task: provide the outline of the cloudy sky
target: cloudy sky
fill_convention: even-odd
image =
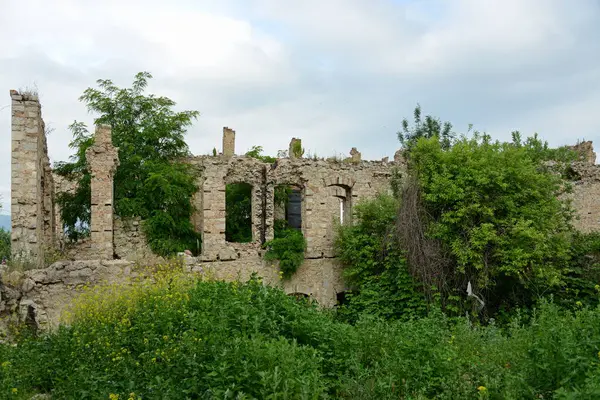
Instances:
[[[187,137],[194,154],[203,154],[220,145],[222,126],[229,126],[237,131],[236,151],[241,154],[253,145],[262,145],[270,155],[287,147],[291,137],[301,137],[307,151],[323,156],[346,154],[355,145],[368,160],[391,156],[398,147],[396,133],[403,118],[411,115],[418,102],[426,113],[451,121],[458,132],[465,132],[469,123],[497,138],[508,139],[512,130],[539,134],[553,145],[571,144],[580,139],[600,141],[600,0],[169,0],[29,0],[26,6],[19,0],[0,0],[0,193],[5,213],[10,203],[10,89],[38,87],[45,123],[54,129],[48,140],[51,161],[66,160],[70,154],[68,125],[75,119],[90,123],[94,120],[77,98],[99,78],[108,78],[125,87],[139,70],[154,74],[149,91],[173,98],[181,109],[200,110],[201,116]]]

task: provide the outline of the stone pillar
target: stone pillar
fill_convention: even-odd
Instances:
[[[264,224],[263,228],[264,232],[264,240],[267,241],[274,239],[274,222],[276,217],[277,217],[276,213],[274,197],[275,185],[271,182],[265,182],[264,189]],[[281,206],[282,210],[278,210],[280,218],[285,219],[285,208]]]
[[[227,127],[223,127],[223,155],[226,157],[232,157],[235,153],[235,131]]]
[[[350,152],[351,157],[351,161],[354,163],[357,163],[361,161],[361,153],[355,148],[357,147],[353,147]]]
[[[292,138],[289,145],[289,150],[288,154],[290,159],[301,158],[302,158],[304,151],[303,147],[302,149],[302,144],[301,139],[297,138]]]
[[[226,187],[224,179],[227,169],[219,160],[214,158],[205,160],[204,169],[204,179],[202,189],[202,211],[203,215],[202,232],[202,255],[208,260],[216,260],[221,251],[226,248],[225,232],[226,218]]]
[[[41,115],[41,107],[37,95],[24,93],[22,94],[12,89],[10,93],[12,101],[11,132],[11,226],[12,256],[13,260],[35,266],[43,266],[44,235],[43,184],[42,179],[44,172],[42,167],[42,156],[40,148],[44,134],[44,127]]]
[[[114,253],[114,236],[113,207],[114,197],[113,176],[119,164],[118,149],[112,145],[111,132],[111,127],[107,125],[97,125],[94,144],[86,152],[86,159],[91,171],[91,224],[90,228],[93,253],[102,259],[113,259]]]

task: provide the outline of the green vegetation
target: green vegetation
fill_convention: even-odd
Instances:
[[[244,183],[236,183],[226,185],[226,228],[225,235],[228,242],[248,243],[252,241],[251,201],[252,199],[252,186]]]
[[[263,245],[267,250],[264,257],[267,261],[279,260],[279,267],[283,278],[287,279],[291,277],[303,263],[306,244],[305,238],[300,230],[289,227],[287,221],[283,220],[275,220],[274,238]]]
[[[568,261],[572,230],[570,226],[570,212],[558,198],[562,190],[560,177],[541,168],[530,148],[509,143],[491,142],[487,136],[458,139],[445,151],[436,138],[420,139],[411,150],[411,171],[418,185],[420,205],[429,218],[426,224],[427,239],[441,242],[441,257],[446,259],[447,263],[441,263],[433,270],[423,263],[414,266],[425,280],[424,274],[442,276],[444,281],[433,281],[440,290],[446,285],[464,291],[469,281],[478,294],[485,291],[486,304],[494,309],[504,306],[524,305],[527,295],[539,294],[547,287],[559,284],[562,279],[562,270]],[[503,292],[511,287],[510,297]],[[415,239],[407,237],[405,243]],[[406,232],[409,236],[410,226]]]
[[[405,320],[416,317],[420,317],[426,314],[427,304],[418,284],[409,273],[406,261],[395,237],[395,224],[399,202],[396,198],[388,195],[379,195],[375,200],[360,202],[354,209],[354,225],[340,225],[335,245],[340,260],[345,266],[344,275],[348,284],[354,289],[346,294],[346,304],[339,308],[339,316],[345,321],[356,322],[362,314],[378,316],[387,319]]]
[[[10,260],[11,256],[11,233],[3,228],[0,228],[0,264],[4,260]]]
[[[399,139],[405,150],[408,171],[392,171],[392,195],[382,194],[354,206],[353,224],[339,227],[335,245],[347,284],[352,288],[335,310],[323,310],[309,300],[298,300],[254,277],[249,281],[228,283],[197,279],[169,266],[153,272],[155,279],[96,288],[82,295],[58,331],[38,336],[25,330],[18,334],[16,346],[0,344],[0,396],[26,399],[37,393],[50,393],[54,398],[111,399],[430,399],[594,399],[600,397],[600,233],[582,234],[572,227],[573,210],[563,195],[570,190],[568,163],[580,156],[566,148],[552,149],[535,135],[524,140],[514,131],[510,142],[493,141],[487,134],[455,135],[451,124],[423,114],[417,106],[414,127],[404,120]],[[133,162],[122,176],[132,179],[135,168],[141,168],[139,183],[120,193],[119,206],[125,215],[141,215],[151,221],[147,226],[156,248],[167,254],[193,238],[191,231],[175,229],[192,211],[186,202],[179,211],[173,208],[194,192],[192,173],[172,153],[163,159]],[[124,137],[112,140],[123,149],[143,147],[144,141],[128,143],[126,116],[136,113],[119,104],[155,104],[156,99],[140,95],[145,83],[134,83],[134,89],[120,90],[103,80],[104,93],[88,89],[86,101],[113,118]],[[282,278],[291,278],[303,261],[306,242],[300,230],[291,228],[285,220],[275,220],[275,239],[265,242],[265,260],[279,260]],[[251,241],[251,186],[240,184],[226,187],[226,240]],[[83,200],[89,180],[83,156],[92,139],[75,123],[77,155],[71,164],[62,164],[62,172],[81,177],[82,189],[68,199],[77,218],[69,221],[73,234],[80,234],[89,206]],[[175,118],[167,102],[166,120],[172,117],[179,139],[194,113]],[[292,189],[284,184],[275,188],[275,204],[285,208]],[[273,164],[277,159],[263,155],[261,146],[253,146],[245,155]],[[159,122],[138,122],[152,131]],[[149,198],[148,193],[162,193],[160,199]]]
[[[338,322],[328,313],[303,300],[297,300],[254,279],[246,283],[203,282],[168,273],[158,278],[155,284],[138,284],[96,288],[76,304],[69,321],[55,333],[40,337],[23,334],[17,346],[0,345],[0,393],[3,398],[28,399],[35,393],[49,393],[55,398],[99,399],[204,399],[221,398],[244,399],[313,399],[332,398],[355,399],[439,398],[446,399],[539,398],[596,398],[600,393],[599,367],[600,309],[580,309],[575,312],[562,311],[555,305],[544,303],[527,324],[517,315],[506,328],[473,326],[464,316],[452,321],[436,310],[426,317],[402,322],[388,322],[372,317],[363,317],[354,325]]]
[[[0,264],[4,260],[10,260],[11,256],[11,232],[6,230],[2,227],[0,227]],[[3,208],[0,202],[0,210]],[[0,201],[2,198],[0,195]]]
[[[139,216],[145,221],[144,228],[150,246],[155,253],[166,256],[187,249],[197,251],[200,236],[196,234],[190,220],[193,211],[192,196],[197,190],[195,170],[185,160],[190,154],[184,139],[186,129],[199,114],[195,111],[173,112],[174,102],[168,98],[143,94],[152,75],[144,72],[136,75],[131,88],[119,88],[111,80],[98,80],[99,89],[87,88],[79,99],[86,104],[89,111],[98,114],[94,124],[108,124],[112,126],[112,142],[119,150],[120,164],[114,178],[116,213],[123,217]],[[83,123],[75,121],[70,127],[74,138],[69,146],[76,151],[70,162],[59,163],[54,167],[57,173],[77,182],[79,187],[75,193],[60,193],[57,199],[68,236],[72,239],[87,235],[90,221],[90,174],[84,152],[94,143],[94,138]]]
[[[576,232],[572,226],[573,210],[561,195],[571,189],[563,179],[567,163],[578,159],[578,154],[566,148],[552,149],[535,135],[523,141],[519,132],[513,132],[511,142],[492,141],[489,135],[474,132],[469,136],[458,136],[451,131],[451,125],[431,116],[421,119],[421,108],[416,107],[414,128],[405,120],[399,137],[409,162],[406,174],[394,173],[392,185],[394,196],[381,196],[358,205],[355,209],[358,225],[340,228],[336,245],[349,283],[354,287],[340,313],[351,321],[357,319],[361,311],[391,319],[404,319],[421,315],[424,310],[440,304],[448,315],[463,315],[468,312],[484,321],[494,318],[508,321],[515,309],[530,310],[544,298],[552,296],[557,302],[572,309],[584,304],[594,306],[599,303],[595,288],[600,282],[600,241],[597,234],[587,235]]]

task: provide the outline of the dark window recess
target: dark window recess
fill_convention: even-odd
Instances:
[[[286,210],[286,218],[290,227],[297,229],[301,229],[302,223],[302,217],[301,213],[302,203],[302,195],[301,190],[297,189],[292,189],[289,195]]]

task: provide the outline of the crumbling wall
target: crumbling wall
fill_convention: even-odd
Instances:
[[[594,165],[596,162],[596,153],[594,152],[593,145],[592,141],[583,141],[585,142],[580,142],[572,146],[568,146],[569,149],[573,150],[578,153],[581,162],[585,164],[589,164]]]
[[[54,263],[49,268],[37,269],[22,272],[16,271],[10,273],[2,272],[0,276],[0,331],[5,331],[8,324],[12,322],[27,323],[43,330],[57,326],[61,320],[61,314],[66,310],[73,300],[85,287],[100,284],[108,284],[121,281],[125,278],[136,276],[132,262],[116,260],[85,260],[83,261],[61,261]]]
[[[55,239],[53,193],[53,183],[47,151],[45,128],[41,113],[41,107],[37,95],[11,90],[11,219],[12,257],[13,261],[39,266],[43,266],[45,249],[55,246]]]
[[[130,261],[152,263],[156,257],[148,246],[146,237],[142,228],[142,222],[140,218],[128,218],[124,219],[115,215],[114,226],[114,251],[117,258]]]
[[[588,232],[600,231],[600,166],[584,162],[571,164],[572,185],[573,193],[569,195],[576,215],[574,222],[575,228],[583,232],[590,233]]]
[[[303,189],[302,210],[302,231],[307,241],[306,258],[333,257],[333,239],[336,227],[335,221],[340,219],[340,200],[345,201],[345,223],[351,223],[352,207],[361,200],[371,198],[382,192],[389,192],[392,163],[381,161],[369,161],[351,162],[288,158],[278,160],[277,165],[268,169],[267,178],[269,186],[284,185],[294,185]],[[267,200],[270,205],[274,202],[272,197]]]
[[[334,305],[338,293],[344,291],[341,266],[336,262],[333,243],[338,224],[352,224],[353,209],[358,202],[389,190],[393,168],[406,169],[406,161],[401,151],[396,152],[391,163],[387,157],[380,161],[365,161],[356,147],[351,149],[347,159],[304,159],[301,139],[295,138],[290,142],[288,156],[269,164],[250,157],[235,155],[235,130],[223,128],[223,151],[219,155],[193,157],[188,161],[199,170],[198,184],[199,189],[192,200],[196,210],[191,219],[195,229],[202,235],[202,254],[196,258],[187,257],[188,268],[211,272],[215,277],[223,279],[245,279],[255,272],[268,283],[280,285],[289,293],[303,293],[312,296],[324,306]],[[118,150],[112,146],[110,126],[97,126],[94,144],[86,154],[92,175],[91,190],[91,237],[75,243],[67,243],[64,237],[59,209],[54,200],[56,193],[74,191],[77,183],[52,174],[49,163],[44,125],[37,96],[11,91],[12,107],[12,221],[13,258],[33,260],[37,267],[42,267],[47,250],[53,247],[62,250],[64,258],[72,260],[110,260],[114,258],[140,263],[157,261],[146,243],[140,219],[122,219],[114,215],[113,176],[118,165]],[[275,204],[275,190],[278,185],[290,185],[300,192],[300,226],[307,243],[304,263],[290,280],[280,281],[277,263],[265,263],[263,244],[273,238],[276,218],[285,218],[285,208]],[[84,277],[92,283],[105,279],[115,279],[116,270],[106,271],[100,261],[89,261],[94,267],[84,264],[56,264],[48,271],[27,277],[25,286],[18,289],[26,306],[12,302],[9,308],[51,309],[70,295],[60,292],[71,290],[76,284],[70,278]],[[572,147],[581,155],[581,161],[572,165],[574,191],[570,197],[577,214],[576,227],[585,233],[600,229],[600,170],[595,164],[595,155],[591,142],[584,142]],[[250,243],[231,243],[226,241],[226,186],[235,182],[251,185],[251,225],[252,239]]]
[[[107,285],[124,282],[128,279],[142,279],[146,276],[132,261],[120,260],[84,260],[80,261],[59,261],[46,268],[26,271],[2,272],[0,276],[0,335],[7,331],[7,327],[11,322],[20,323],[27,323],[38,329],[45,330],[57,327],[64,317],[64,313],[85,288],[97,285]],[[254,274],[263,278],[264,284],[280,287],[288,294],[302,293],[310,296],[325,307],[334,307],[337,294],[344,291],[344,285],[336,259],[323,259],[307,260],[290,280],[281,280],[276,263],[272,264],[265,262],[257,252],[256,254],[228,262],[202,262],[190,257],[183,267],[184,271],[198,273],[210,279],[230,281],[239,280],[247,280]]]

